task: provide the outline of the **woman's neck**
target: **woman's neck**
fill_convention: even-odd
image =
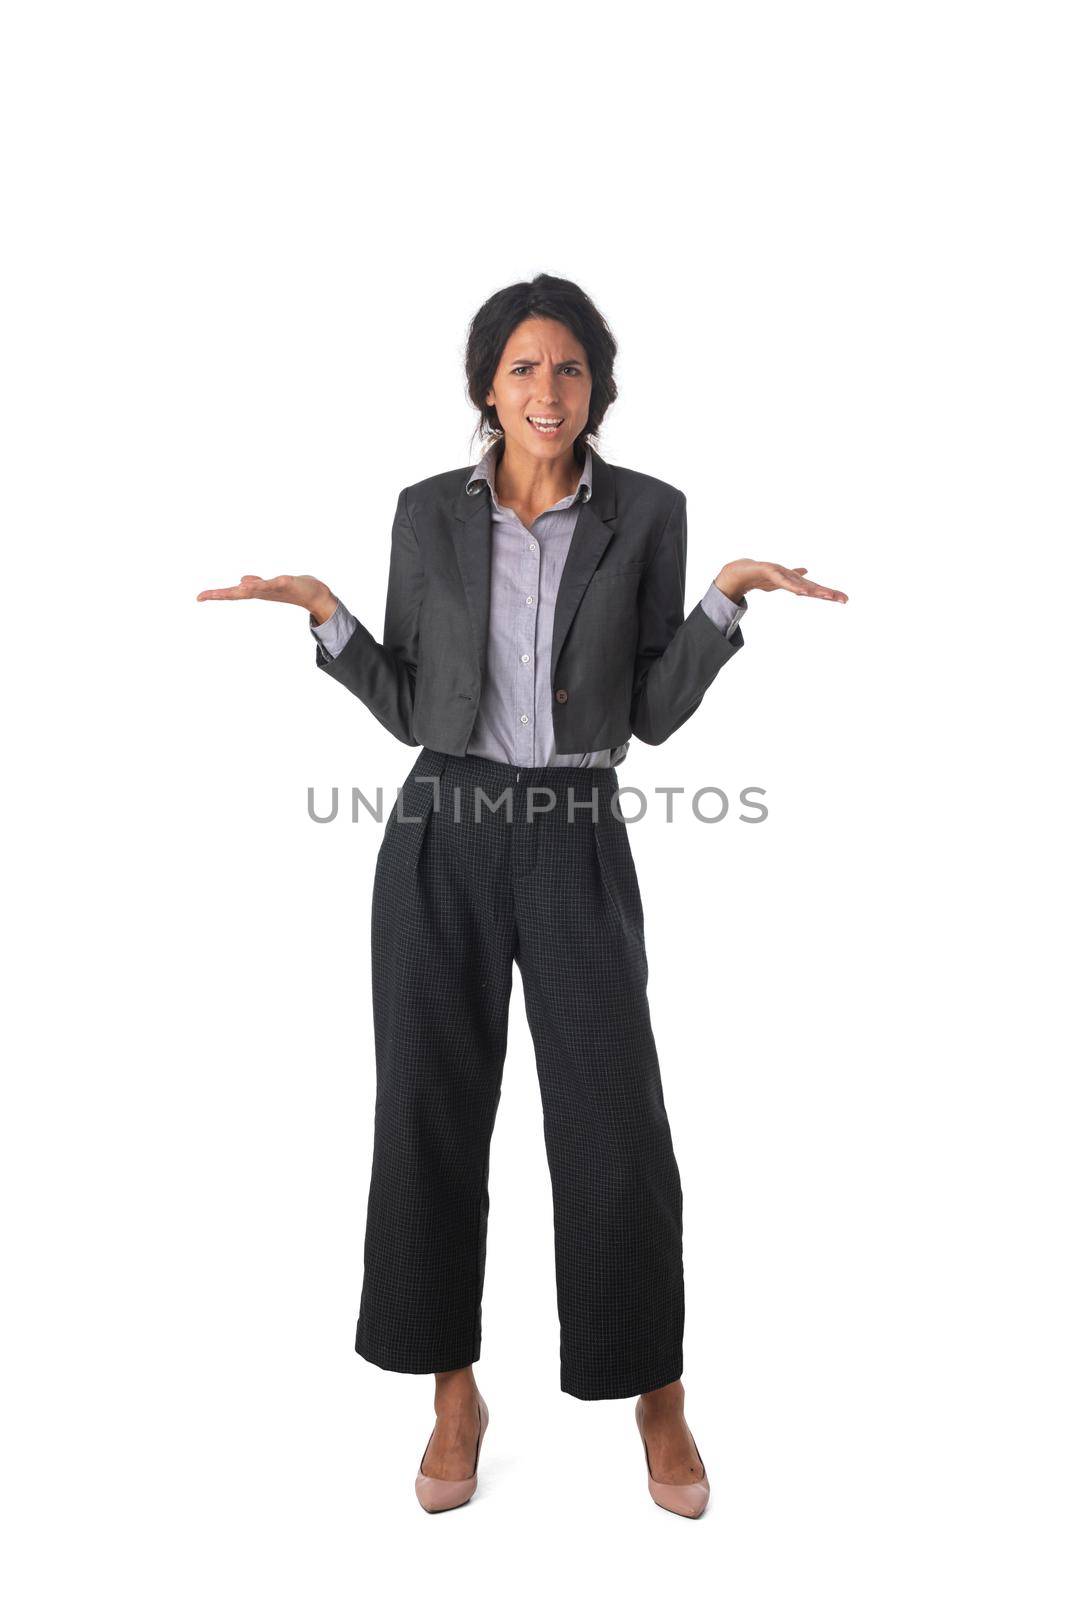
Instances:
[[[498,444],[494,486],[499,503],[531,510],[535,508],[544,509],[575,492],[581,477],[582,465],[576,460],[574,448],[557,459],[545,460],[502,441]]]

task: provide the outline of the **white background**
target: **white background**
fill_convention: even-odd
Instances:
[[[1053,5],[921,4],[619,8],[186,4],[12,5],[3,26],[3,471],[8,1023],[3,1118],[3,1503],[11,1595],[228,1596],[497,1593],[519,1575],[536,1591],[746,1597],[1064,1594],[1063,1068],[1054,1048],[1061,969],[1060,809],[1064,383],[1064,58]],[[368,919],[379,826],[307,819],[308,785],[396,789],[415,757],[316,667],[304,614],[276,607],[196,605],[195,593],[251,572],[315,572],[380,636],[391,518],[400,487],[475,459],[461,365],[466,323],[486,295],[540,269],[575,278],[598,301],[622,346],[602,453],[687,491],[690,606],[726,560],[746,555],[802,565],[852,596],[848,607],[755,595],[741,652],[666,746],[632,745],[621,782],[767,788],[767,823],[645,820],[630,833],[645,902],[651,1002],[685,1193],[688,1415],[713,1483],[712,1512],[690,1525],[652,1505],[630,1401],[585,1404],[559,1392],[550,1201],[537,1086],[518,977],[496,1138],[480,1382],[492,1412],[477,1497],[458,1515],[427,1518],[411,1486],[432,1422],[432,1379],[385,1374],[353,1353],[374,1103]]]

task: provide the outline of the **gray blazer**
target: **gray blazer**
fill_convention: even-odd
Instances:
[[[556,599],[551,652],[555,748],[563,755],[621,745],[631,736],[659,745],[694,713],[719,669],[745,644],[740,629],[727,639],[699,603],[684,613],[687,531],[685,494],[648,474],[610,464],[593,452],[592,496],[581,504]],[[317,648],[316,664],[359,698],[397,739],[453,755],[465,755],[485,678],[490,586],[491,512],[484,482],[468,485],[470,466],[439,473],[402,490],[396,507],[382,643],[360,623],[336,658]]]

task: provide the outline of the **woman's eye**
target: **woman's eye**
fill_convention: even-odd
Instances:
[[[526,366],[519,366],[511,370],[513,376],[520,376],[530,369]],[[579,369],[569,365],[562,368],[562,371],[576,375],[579,375]]]

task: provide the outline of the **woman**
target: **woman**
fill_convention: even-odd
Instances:
[[[377,1063],[375,1132],[356,1351],[387,1370],[436,1374],[435,1423],[415,1481],[426,1510],[452,1509],[472,1496],[488,1412],[472,1371],[480,1352],[490,1143],[500,1092],[513,964],[519,964],[538,1068],[553,1193],[562,1390],[585,1400],[634,1396],[650,1492],[659,1506],[692,1518],[708,1504],[708,1479],[684,1413],[681,1191],[647,1005],[642,905],[625,825],[614,799],[630,735],[658,745],[694,712],[718,670],[744,646],[738,623],[748,591],[777,589],[843,603],[846,595],[807,580],[804,569],[748,560],[731,561],[685,616],[686,496],[662,480],[605,462],[592,443],[616,392],[614,339],[600,312],[575,283],[544,275],[494,293],[469,324],[466,364],[468,393],[492,442],[476,467],[450,470],[403,489],[396,509],[382,644],[312,576],[247,577],[198,599],[259,598],[304,606],[317,642],[317,665],[359,697],[399,740],[423,747],[388,818],[377,861],[372,913],[373,997]]]

